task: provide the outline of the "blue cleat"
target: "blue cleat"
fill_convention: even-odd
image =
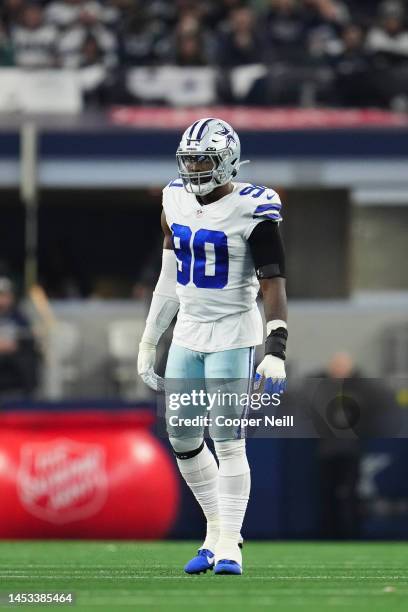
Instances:
[[[199,549],[198,554],[185,565],[184,571],[189,574],[196,574],[205,573],[209,570],[212,570],[214,567],[214,553],[208,549]]]
[[[214,569],[214,574],[223,575],[242,575],[242,568],[240,564],[232,560],[223,559],[218,561]]]

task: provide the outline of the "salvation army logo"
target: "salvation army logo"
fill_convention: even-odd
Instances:
[[[57,439],[48,442],[24,444],[21,450],[21,459],[17,477],[17,492],[22,504],[30,514],[52,523],[62,524],[90,517],[100,510],[107,498],[107,477],[105,465],[105,453],[102,445],[81,443],[66,439]]]

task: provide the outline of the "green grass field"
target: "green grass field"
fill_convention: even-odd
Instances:
[[[143,542],[4,542],[0,543],[0,591],[3,595],[8,592],[40,592],[73,591],[76,596],[75,606],[34,606],[20,605],[19,608],[40,610],[71,609],[78,611],[97,610],[172,611],[181,610],[232,611],[273,610],[277,612],[292,610],[319,611],[333,610],[366,611],[379,611],[408,610],[408,543],[246,543],[244,550],[245,572],[243,576],[215,576],[211,573],[198,576],[186,576],[182,570],[183,563],[194,553],[195,546],[190,542]]]

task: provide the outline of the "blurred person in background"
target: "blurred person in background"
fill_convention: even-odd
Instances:
[[[200,20],[201,12],[197,10],[187,2],[184,10],[180,16],[173,33],[160,43],[160,54],[162,63],[168,63],[165,58],[169,58],[176,64],[182,66],[206,66],[211,62],[214,41],[213,36]]]
[[[231,66],[258,63],[263,60],[263,40],[259,32],[259,28],[257,24],[256,15],[250,7],[243,6],[233,9],[230,14],[224,31],[219,35],[218,46],[218,57],[220,63],[227,66]]]
[[[303,96],[307,82],[310,78],[310,68],[311,60],[308,47],[309,33],[303,10],[303,6],[300,0],[269,0],[267,9],[262,18],[266,62],[269,66],[269,72],[268,85],[264,96],[266,104],[274,106],[304,106]]]
[[[58,49],[61,65],[66,68],[77,68],[81,65],[83,48],[87,39],[91,37],[96,40],[98,48],[100,49],[102,62],[106,67],[111,68],[117,65],[118,61],[117,50],[117,42],[115,34],[100,21],[98,11],[92,6],[90,6],[85,3],[78,14],[76,20],[67,27],[60,35],[58,45]]]
[[[347,7],[341,2],[333,0],[303,0],[303,14],[308,34],[308,48],[311,56],[317,58],[322,56],[328,48],[336,44],[343,28],[349,22],[350,16]]]
[[[319,432],[320,436],[318,450],[318,457],[320,472],[321,513],[321,536],[330,539],[351,539],[358,536],[360,519],[359,515],[357,486],[358,482],[361,450],[359,439],[339,439],[331,435],[330,427],[323,427]],[[338,383],[344,379],[357,378],[358,374],[350,355],[345,352],[338,352],[331,357],[324,371],[313,374],[314,378],[330,379],[334,381],[334,394]],[[341,422],[341,413],[336,417]]]
[[[208,60],[205,54],[200,34],[198,36],[191,34],[182,34],[176,38],[175,63],[180,66],[204,66],[208,64]]]
[[[377,86],[380,92],[382,106],[391,106],[397,110],[408,111],[408,33],[405,9],[403,4],[394,0],[388,0],[380,5],[379,22],[370,29],[367,36],[367,48],[372,57],[376,73]]]
[[[101,48],[99,47],[97,39],[90,34],[85,40],[81,50],[81,56],[80,67],[87,67],[101,64],[102,62],[103,54]]]
[[[346,26],[342,32],[339,43],[328,50],[327,56],[329,64],[333,67],[335,75],[334,80],[335,103],[345,107],[362,107],[376,104],[383,106],[386,102],[377,83],[377,79],[373,69],[373,62],[365,44],[365,34],[362,28],[357,25],[351,24]]]
[[[377,56],[386,66],[393,66],[401,62],[406,62],[408,67],[408,30],[406,24],[406,18],[404,6],[400,1],[388,0],[381,5],[380,9],[379,22],[368,32],[367,41],[367,47],[371,53]]]
[[[0,19],[0,66],[10,66],[14,65],[14,54],[10,39],[8,35],[5,26]]]
[[[92,34],[89,34],[83,43],[81,50],[79,70],[82,90],[85,102],[87,106],[102,106],[108,103],[109,99],[109,77],[110,73],[104,63],[104,53],[97,40]],[[111,82],[113,87],[114,81]]]
[[[46,17],[48,22],[51,23],[61,30],[64,30],[72,26],[78,22],[82,13],[92,14],[96,19],[100,20],[102,16],[102,6],[98,1],[90,0],[56,0],[49,3],[46,9]]]
[[[57,29],[51,24],[45,22],[43,10],[40,5],[33,3],[28,3],[22,8],[18,24],[12,27],[12,42],[14,49],[15,62],[18,67],[29,69],[34,69],[53,68],[57,63],[56,47],[58,36]]]
[[[325,26],[329,26],[338,30],[350,21],[350,13],[345,3],[340,0],[302,0],[302,10],[305,20],[310,28]]]
[[[10,34],[12,27],[18,23],[21,12],[25,3],[25,0],[3,0],[0,5],[0,20],[4,25],[5,30]]]
[[[0,393],[3,398],[9,396],[20,396],[29,397],[37,387],[39,377],[40,355],[28,320],[22,313],[16,303],[16,298],[11,280],[5,276],[0,276]]]
[[[155,62],[158,57],[161,42],[170,36],[168,22],[161,15],[157,16],[152,10],[151,6],[136,0],[135,2],[125,8],[125,16],[122,20],[119,31],[119,39],[121,62],[126,66],[149,65]]]
[[[383,2],[385,0],[347,0],[348,7],[351,13],[352,19],[356,23],[361,24],[365,29],[371,26],[375,20],[379,7]]]
[[[317,433],[320,437],[318,447],[318,458],[320,473],[321,516],[321,536],[330,539],[353,539],[360,536],[360,504],[358,490],[361,456],[361,439],[394,436],[399,426],[399,418],[394,399],[392,394],[383,381],[365,377],[356,366],[350,354],[341,350],[331,357],[324,370],[313,374],[316,384],[312,399],[305,390],[305,398],[309,397],[310,414]]]
[[[266,42],[268,49],[268,54],[270,61],[274,61],[278,60],[284,63],[303,63],[307,52],[307,29],[302,12],[302,8],[298,0],[270,0],[268,8],[264,16],[264,20],[266,28]]]

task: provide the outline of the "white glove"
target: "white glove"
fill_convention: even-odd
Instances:
[[[257,390],[260,386],[263,378],[267,381],[270,378],[274,388],[277,384],[277,390],[283,389],[284,384],[286,380],[285,361],[271,354],[267,354],[257,368],[254,385],[254,389]]]
[[[146,341],[142,341],[139,345],[138,364],[137,363],[138,373],[146,384],[155,391],[160,391],[164,389],[164,379],[157,375],[154,370],[156,357],[156,345]]]

